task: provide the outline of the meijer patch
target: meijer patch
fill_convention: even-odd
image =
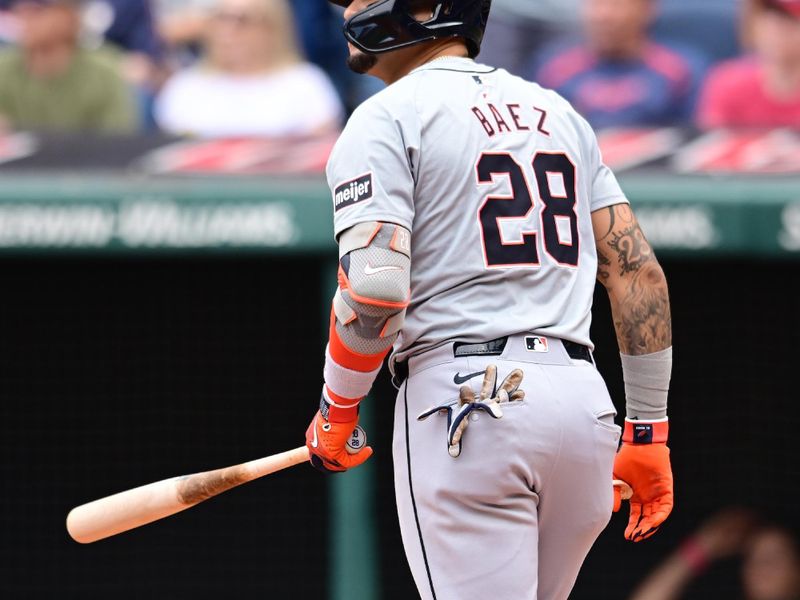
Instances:
[[[373,194],[372,173],[368,173],[353,180],[347,181],[336,188],[334,192],[334,210],[336,211],[353,205],[371,198]]]

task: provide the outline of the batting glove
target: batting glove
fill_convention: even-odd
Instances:
[[[358,407],[341,409],[328,403],[323,396],[320,403],[320,408],[306,431],[306,445],[309,450],[311,464],[325,473],[342,472],[362,464],[372,455],[373,449],[366,445],[366,437],[363,431],[358,425]]]
[[[669,449],[666,444],[668,433],[668,423],[666,419],[659,421],[634,421],[626,419],[621,446],[616,456],[613,471],[614,478],[628,483],[632,489],[632,495],[630,499],[630,519],[624,534],[627,540],[639,542],[652,536],[669,515],[674,505],[673,478],[669,455]],[[615,511],[618,507],[619,502],[615,502]]]
[[[460,387],[459,405],[448,427],[448,452],[454,459],[460,455],[462,438],[470,422],[469,416],[474,411],[479,410],[485,412],[495,419],[501,418],[503,414],[500,404],[512,401],[518,401],[523,399],[525,395],[524,391],[519,389],[524,375],[522,371],[518,369],[513,370],[502,382],[498,390],[496,386],[497,376],[497,366],[489,365],[486,370],[480,392],[476,395],[468,385]]]

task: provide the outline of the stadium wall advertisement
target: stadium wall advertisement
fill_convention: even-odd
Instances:
[[[320,175],[299,182],[266,177],[187,179],[84,178],[80,180],[67,176],[44,179],[25,176],[6,177],[0,192],[0,252],[84,250],[118,252],[197,250],[223,252],[238,251],[269,252],[333,252],[330,193]],[[671,177],[630,174],[620,178],[650,240],[659,251],[693,255],[791,256],[800,254],[800,178],[721,177]]]

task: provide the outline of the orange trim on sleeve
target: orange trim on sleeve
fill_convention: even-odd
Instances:
[[[380,353],[372,355],[367,355],[356,352],[345,345],[339,336],[336,330],[336,317],[332,310],[329,338],[329,350],[331,357],[338,365],[354,371],[365,372],[370,372],[380,367],[385,357],[388,353],[390,349]]]
[[[405,229],[398,226],[396,226],[393,236],[390,242],[390,248],[396,252],[407,255],[410,251],[409,245],[410,235]]]
[[[402,310],[408,307],[410,303],[410,293],[409,295],[409,299],[400,302],[380,301],[361,296],[353,292],[353,290],[348,288],[348,293],[353,300],[361,304],[382,308],[385,308]]]
[[[378,222],[373,232],[367,242],[367,246],[371,245],[377,235],[380,231],[383,226],[383,223],[379,222]]]
[[[410,289],[408,295],[407,300],[399,302],[381,301],[369,298],[356,294],[349,285],[349,279],[340,265],[337,276],[339,287],[342,291],[346,290],[351,298],[358,303],[381,308],[396,309],[402,310],[408,307],[410,303]]]
[[[339,265],[337,272],[337,277],[338,287],[342,290],[348,289],[349,285],[349,281],[341,265]]]

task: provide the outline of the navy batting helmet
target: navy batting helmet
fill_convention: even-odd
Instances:
[[[466,40],[470,56],[474,58],[479,52],[491,6],[491,0],[429,0],[433,14],[430,19],[421,22],[414,19],[413,6],[420,2],[412,0],[379,0],[352,17],[345,23],[344,30],[346,38],[356,47],[366,53],[376,54],[393,50],[432,40],[456,37],[461,37]],[[335,4],[346,7],[350,4],[350,0],[329,0]]]

